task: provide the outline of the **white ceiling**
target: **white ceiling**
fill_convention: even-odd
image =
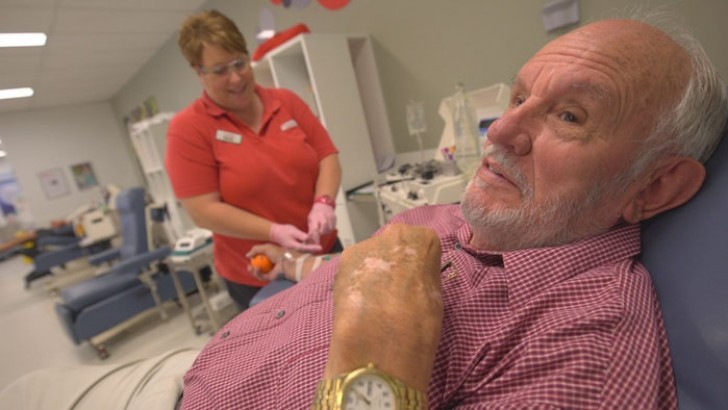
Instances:
[[[133,76],[176,32],[184,18],[200,8],[207,0],[0,0],[0,32],[45,32],[48,36],[46,47],[0,48],[0,88],[32,87],[36,91],[34,97],[0,101],[0,112],[16,111],[107,100],[113,97]]]

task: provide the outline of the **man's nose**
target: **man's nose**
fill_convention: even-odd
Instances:
[[[529,122],[527,109],[522,106],[510,108],[489,127],[487,137],[493,144],[497,144],[505,147],[516,155],[526,155],[531,151],[532,145],[532,131],[529,126]]]

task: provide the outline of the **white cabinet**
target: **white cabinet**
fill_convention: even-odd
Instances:
[[[378,227],[375,206],[371,210],[363,209],[367,204],[348,202],[344,193],[372,181],[377,171],[376,160],[394,154],[390,128],[370,40],[367,35],[312,34],[299,35],[271,51],[253,65],[256,82],[264,86],[290,89],[305,101],[327,129],[338,149],[343,171],[342,176],[342,188],[337,199],[337,214],[339,235],[345,247],[366,238]]]

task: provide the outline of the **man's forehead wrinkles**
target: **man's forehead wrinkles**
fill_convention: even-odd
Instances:
[[[580,79],[564,79],[548,78],[548,82],[547,91],[565,92],[567,93],[582,94],[600,103],[609,103],[614,99],[611,93],[602,85],[591,81],[587,81]],[[525,76],[520,72],[512,81],[512,87],[524,89],[531,91],[535,83],[543,73],[544,67],[540,67],[539,69]]]
[[[568,86],[573,90],[582,93],[582,92],[590,96],[595,100],[599,102],[609,102],[611,99],[610,93],[609,93],[600,85],[592,83],[577,82]]]

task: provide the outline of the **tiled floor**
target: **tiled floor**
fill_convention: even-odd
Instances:
[[[63,367],[84,364],[98,364],[114,362],[124,362],[139,358],[148,357],[176,348],[185,347],[202,348],[209,338],[209,333],[196,335],[182,309],[175,306],[168,310],[171,314],[168,320],[162,321],[156,316],[111,340],[106,345],[111,356],[102,361],[98,358],[95,349],[87,344],[75,345],[64,332],[54,311],[57,296],[48,290],[50,284],[59,279],[48,277],[34,281],[30,289],[24,289],[23,278],[33,266],[23,262],[22,257],[13,257],[0,263],[0,378],[0,390],[22,375],[34,370],[47,367]],[[69,272],[60,272],[56,277],[63,278],[89,271],[82,263]]]

